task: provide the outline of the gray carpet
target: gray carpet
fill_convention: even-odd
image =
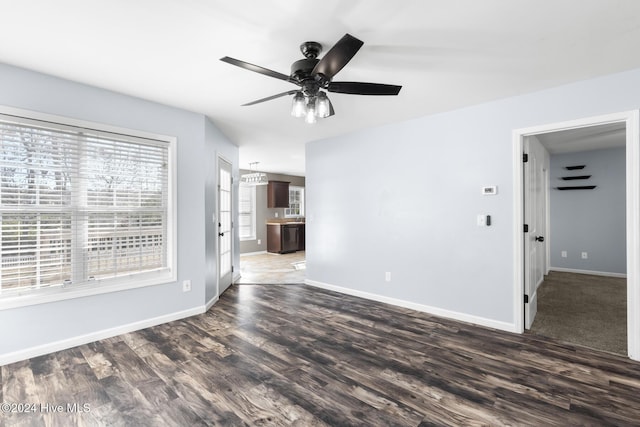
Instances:
[[[564,341],[627,356],[627,314],[626,279],[560,272],[550,272],[538,290],[538,311],[530,332]]]

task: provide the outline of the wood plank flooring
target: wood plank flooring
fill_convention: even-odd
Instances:
[[[562,425],[640,425],[640,364],[619,356],[565,344],[541,337],[506,333],[431,316],[426,314],[301,285],[233,285],[208,313],[2,367],[0,371],[0,400],[6,404],[24,403],[41,405],[30,413],[0,413],[0,426],[207,426],[319,426]],[[55,405],[65,405],[65,412],[51,412]]]

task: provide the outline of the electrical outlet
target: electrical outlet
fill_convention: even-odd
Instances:
[[[385,272],[385,281],[390,282],[391,280],[391,272]]]
[[[191,281],[189,280],[184,280],[182,286],[183,293],[184,292],[190,292],[191,290]]]
[[[586,252],[582,252],[581,254],[581,258],[584,259],[588,259],[588,253]]]
[[[261,245],[261,239],[258,239],[257,242],[258,245]]]
[[[565,250],[561,251],[561,257],[563,258],[567,258],[567,251],[563,251]]]

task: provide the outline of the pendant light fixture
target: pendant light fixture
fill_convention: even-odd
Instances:
[[[249,162],[250,169],[250,173],[242,175],[240,180],[241,184],[254,186],[261,185],[268,185],[268,178],[266,173],[260,172],[257,171],[257,166],[260,162]]]

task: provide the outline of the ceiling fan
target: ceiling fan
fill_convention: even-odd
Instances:
[[[335,113],[332,105],[324,90],[329,92],[359,95],[397,95],[403,86],[384,84],[360,82],[332,82],[333,77],[352,59],[364,43],[349,34],[345,34],[320,60],[318,56],[322,50],[322,44],[311,41],[301,44],[300,49],[305,58],[294,62],[291,66],[291,74],[287,75],[243,61],[225,56],[219,60],[252,71],[292,83],[300,87],[300,89],[291,90],[244,104],[243,106],[253,105],[285,96],[294,95],[291,115],[298,117],[305,117],[306,123],[314,123],[317,118],[323,118],[331,116]]]

